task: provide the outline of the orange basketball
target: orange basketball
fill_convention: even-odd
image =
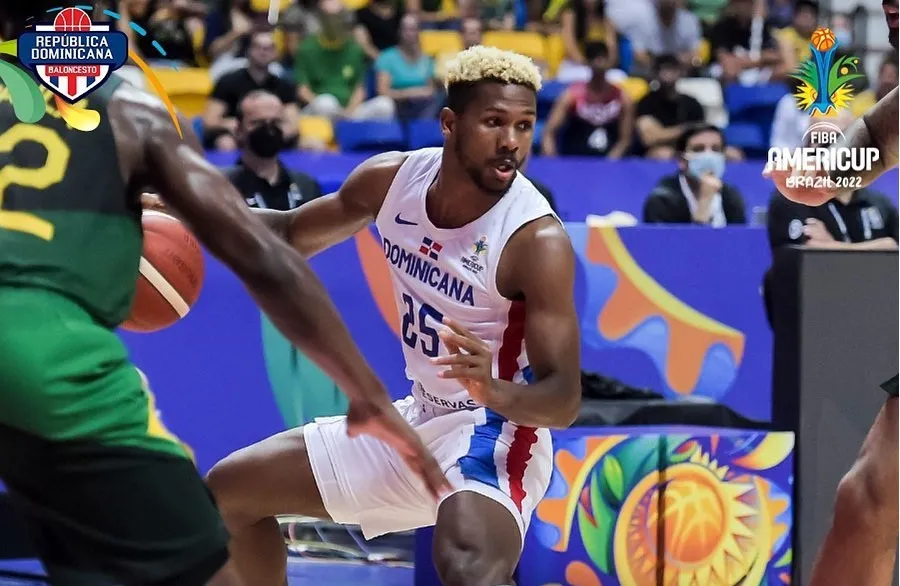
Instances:
[[[814,31],[811,37],[811,42],[816,49],[820,51],[826,51],[832,48],[836,42],[834,33],[828,28],[819,28]]]
[[[158,331],[174,324],[188,313],[199,297],[204,279],[204,261],[201,247],[195,238],[179,220],[165,213],[154,211],[144,211],[142,221],[144,236],[143,249],[135,297],[130,316],[121,326],[125,330],[146,333]]]

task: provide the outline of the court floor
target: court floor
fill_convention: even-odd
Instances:
[[[357,586],[361,584],[376,586],[413,586],[413,570],[411,566],[400,567],[344,561],[296,559],[291,558],[288,563],[289,586],[308,586],[313,584],[333,586]],[[1,577],[7,572],[23,575],[42,573],[40,563],[36,560],[15,560],[0,562],[0,586],[44,586],[46,582],[33,578],[25,578]]]

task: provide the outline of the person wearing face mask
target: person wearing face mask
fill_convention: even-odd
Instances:
[[[644,202],[643,223],[696,224],[719,228],[728,225],[746,224],[745,200],[734,186],[726,184],[722,180],[726,164],[724,135],[718,127],[704,124],[689,128],[680,137],[676,146],[680,156],[678,174],[662,178]]]
[[[240,148],[240,158],[237,165],[227,173],[228,177],[250,207],[283,211],[293,209],[306,202],[321,196],[321,191],[317,182],[311,177],[302,173],[288,170],[282,165],[277,156],[286,143],[282,128],[284,105],[277,96],[264,90],[254,90],[241,101],[238,111],[236,135]]]
[[[636,127],[641,146],[646,157],[661,160],[668,160],[674,158],[676,141],[688,126],[704,122],[705,114],[703,107],[695,98],[676,91],[676,85],[682,74],[682,65],[675,55],[662,55],[655,58],[654,68],[655,72],[654,89],[641,99],[637,105]]]

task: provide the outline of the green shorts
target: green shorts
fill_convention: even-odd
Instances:
[[[74,302],[49,291],[0,288],[0,455],[0,476],[23,515],[53,584],[75,585],[131,584],[201,586],[226,562],[228,536],[214,503],[193,462],[190,451],[161,424],[145,379],[128,358],[126,349],[115,333],[99,325]]]

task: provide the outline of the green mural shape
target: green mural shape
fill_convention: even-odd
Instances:
[[[326,374],[308,358],[295,348],[291,344],[275,327],[266,316],[261,316],[263,350],[269,379],[279,409],[287,428],[300,426],[319,417],[342,415],[346,412],[348,404],[346,397]]]
[[[46,111],[44,98],[39,87],[30,74],[17,66],[4,61],[0,61],[0,82],[7,87],[15,115],[23,123],[35,123],[41,120]],[[0,54],[16,56],[17,52],[17,40],[12,40],[0,43]]]

